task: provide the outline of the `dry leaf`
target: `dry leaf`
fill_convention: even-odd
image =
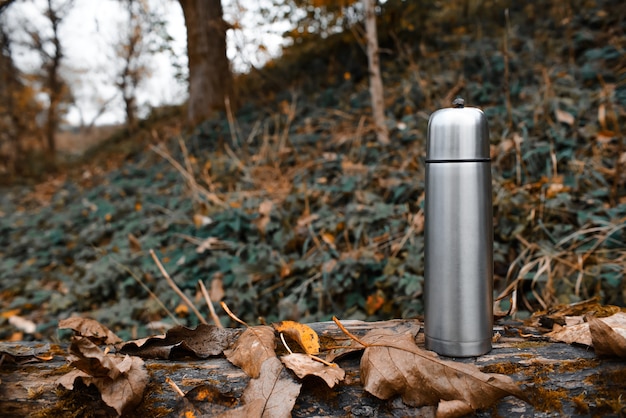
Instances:
[[[554,341],[563,342],[570,344],[575,343],[590,346],[594,346],[592,335],[590,329],[589,322],[579,324],[570,326],[562,326],[555,324],[552,331],[545,335],[549,337]],[[610,316],[597,319],[604,323],[616,333],[626,339],[626,313],[622,312],[618,312]],[[596,327],[597,331],[601,331],[597,325]],[[605,337],[597,337],[601,340]],[[604,350],[601,347],[601,352]]]
[[[564,123],[571,126],[575,123],[575,119],[573,115],[570,113],[559,109],[555,109],[555,113],[556,119],[559,122]]]
[[[258,378],[262,365],[266,359],[275,357],[275,353],[274,349],[275,343],[275,336],[273,328],[266,326],[257,326],[255,327],[250,327],[244,331],[231,348],[224,350],[224,354],[231,363],[243,369],[246,374],[253,378]]]
[[[80,378],[85,385],[94,385],[99,391],[103,401],[121,415],[124,411],[128,412],[142,401],[145,388],[149,380],[148,374],[145,369],[143,360],[137,357],[109,354],[101,350],[90,339],[83,337],[73,337],[70,347],[70,364],[78,369],[70,372],[58,379],[57,383],[70,390],[74,389],[75,380]]]
[[[247,417],[263,417],[272,418],[291,417],[291,412],[301,389],[301,384],[295,381],[286,370],[278,358],[274,357],[270,357],[263,362],[260,369],[259,378],[251,379],[243,394],[242,399],[246,405],[256,404],[258,407],[248,412]]]
[[[223,413],[218,415],[217,418],[262,418],[263,409],[265,402],[263,399],[258,399],[254,401],[238,408],[226,411]]]
[[[9,316],[8,322],[19,330],[27,334],[34,334],[36,331],[37,325],[32,321],[17,315]]]
[[[309,355],[300,353],[295,353],[283,356],[282,355],[281,360],[285,366],[292,370],[300,378],[311,375],[317,376],[323,379],[330,388],[334,387],[338,382],[344,379],[345,375],[345,371],[336,365],[329,366],[313,359]]]
[[[588,324],[594,349],[597,355],[615,357],[626,358],[626,313],[621,312],[607,318],[600,319],[593,317],[590,318]]]
[[[77,317],[72,317],[59,321],[58,329],[72,329],[76,334],[87,338],[99,345],[102,344],[112,345],[123,341],[105,326],[93,319]]]
[[[213,325],[201,324],[192,330],[181,326],[172,328],[164,335],[151,337],[125,343],[119,347],[120,352],[124,354],[136,355],[145,358],[174,359],[192,356],[200,358],[205,358],[222,354],[224,350],[232,344],[241,332],[239,329],[219,328]]]
[[[488,407],[501,398],[512,395],[526,401],[525,395],[510,377],[499,374],[488,374],[480,372],[478,368],[471,364],[459,363],[440,359],[435,353],[420,349],[409,334],[400,334],[384,329],[370,331],[362,340],[367,346],[361,360],[361,380],[366,390],[381,399],[388,399],[396,395],[401,395],[402,399],[407,405],[414,406],[436,405],[443,401],[456,401],[454,411],[462,403],[474,410]]]
[[[316,332],[309,326],[293,321],[283,321],[272,325],[276,331],[285,334],[298,343],[305,352],[305,353],[314,355],[318,354],[320,349],[319,338]]]
[[[44,361],[51,361],[54,357],[50,351],[50,343],[38,343],[34,346],[25,346],[22,342],[16,343],[8,342],[0,342],[0,357],[3,362],[19,364],[23,364]]]

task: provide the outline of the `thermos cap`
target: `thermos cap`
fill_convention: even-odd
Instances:
[[[489,161],[490,153],[487,119],[481,109],[468,107],[440,109],[432,114],[429,121],[427,145],[426,162],[467,161]]]

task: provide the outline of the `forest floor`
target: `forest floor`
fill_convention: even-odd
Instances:
[[[143,140],[117,141],[88,152],[86,162],[33,187],[7,187],[0,196],[0,340],[58,340],[57,321],[75,314],[94,318],[125,339],[151,335],[178,323],[193,327],[199,322],[163,277],[150,250],[205,317],[209,315],[197,281],[203,281],[214,301],[224,300],[239,317],[251,323],[292,319],[308,322],[339,318],[373,320],[416,317],[422,314],[424,160],[427,119],[434,110],[448,106],[457,94],[465,98],[466,105],[483,108],[489,120],[493,174],[495,287],[505,296],[499,307],[522,318],[539,309],[595,298],[602,303],[626,307],[626,160],[624,128],[626,117],[626,40],[623,5],[606,0],[577,9],[556,5],[535,18],[525,9],[512,14],[510,25],[493,31],[483,23],[449,24],[454,30],[437,27],[435,18],[423,28],[418,43],[412,43],[410,30],[391,36],[390,53],[382,62],[391,146],[377,144],[370,120],[369,95],[365,68],[340,65],[331,58],[351,53],[322,43],[303,52],[310,61],[291,64],[304,77],[281,89],[259,91],[233,115],[223,114],[182,135],[175,115],[139,132]],[[262,72],[267,80],[281,80],[279,62]]]

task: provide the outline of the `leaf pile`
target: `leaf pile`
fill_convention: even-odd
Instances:
[[[32,190],[12,189],[0,194],[0,338],[49,339],[54,335],[57,321],[76,311],[93,317],[127,340],[177,325],[196,326],[199,320],[186,311],[147,253],[153,248],[176,283],[192,299],[201,300],[198,279],[250,323],[263,316],[268,323],[288,319],[310,322],[339,317],[372,320],[417,316],[423,312],[423,252],[424,144],[429,114],[460,93],[468,105],[483,107],[489,120],[494,175],[495,261],[496,288],[501,292],[517,291],[510,307],[530,312],[597,296],[602,303],[623,306],[626,203],[623,132],[626,104],[623,70],[626,44],[620,0],[603,0],[580,5],[573,1],[520,5],[510,8],[510,24],[503,25],[504,5],[497,1],[481,12],[498,19],[454,19],[456,9],[422,8],[421,27],[391,24],[380,34],[392,54],[383,56],[385,91],[392,146],[378,145],[369,119],[369,94],[366,80],[338,65],[342,53],[327,54],[333,39],[305,46],[317,82],[292,86],[281,77],[271,94],[246,101],[231,123],[226,115],[202,123],[181,143],[155,132],[155,148],[126,155],[119,167],[88,167],[80,177],[59,177]],[[406,4],[408,14],[421,8]]]
[[[180,401],[176,413],[180,416],[207,415],[225,417],[289,417],[302,388],[302,379],[314,377],[326,383],[330,389],[344,381],[346,373],[337,363],[330,363],[323,358],[337,342],[326,339],[325,346],[320,346],[318,334],[309,326],[290,321],[277,324],[247,327],[244,332],[204,325],[191,329],[174,329],[162,338],[154,338],[139,342],[133,341],[117,345],[121,354],[132,350],[137,356],[154,357],[155,351],[146,345],[166,340],[188,346],[198,345],[197,341],[204,340],[203,346],[222,347],[211,351],[211,356],[224,355],[229,361],[242,369],[250,378],[240,397],[226,393],[207,383],[203,383],[188,392]],[[335,320],[337,324],[354,342],[356,349],[363,350],[360,369],[360,379],[364,389],[379,399],[386,400],[399,396],[406,405],[417,408],[426,406],[435,407],[438,416],[461,416],[476,410],[490,407],[503,397],[514,396],[527,401],[523,391],[506,375],[481,373],[475,365],[440,359],[435,353],[419,348],[415,341],[416,330],[404,333],[386,328],[374,328],[360,339],[350,334],[340,322]],[[97,346],[120,341],[109,331],[94,320],[71,318],[61,323],[60,327],[74,330],[68,358],[70,365],[76,368],[59,379],[57,383],[72,391],[76,379],[81,379],[84,384],[96,386],[104,402],[120,414],[131,411],[140,403],[149,378],[140,357],[108,353]],[[206,352],[187,351],[187,356],[200,359],[206,358]],[[290,347],[286,342],[285,335],[297,343]],[[224,335],[238,335],[225,344]]]
[[[80,380],[87,386],[94,385],[98,390],[104,403],[115,410],[118,415],[133,409],[143,401],[143,395],[149,379],[143,360],[138,357],[124,356],[109,353],[100,349],[98,345],[120,342],[119,338],[103,326],[92,320],[79,318],[70,318],[59,324],[59,328],[72,328],[76,334],[72,339],[69,349],[68,359],[75,370],[69,372],[58,379],[58,384],[70,390],[74,389],[76,380]]]

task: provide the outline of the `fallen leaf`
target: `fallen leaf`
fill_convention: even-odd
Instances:
[[[447,417],[445,418],[460,417],[465,416],[471,414],[473,411],[472,407],[463,401],[457,400],[453,400],[451,401],[440,401],[437,407],[436,414],[436,418],[440,418]]]
[[[570,113],[559,109],[555,109],[555,113],[556,119],[559,122],[564,123],[571,126],[575,123],[575,119],[573,115]]]
[[[143,358],[174,359],[192,356],[200,358],[207,358],[211,356],[221,355],[235,340],[242,331],[231,328],[221,328],[206,324],[200,324],[194,330],[180,326],[172,328],[165,334],[128,342],[118,346],[120,352],[124,354],[136,355]]]
[[[230,410],[224,412],[218,415],[217,418],[261,418],[263,413],[263,409],[265,402],[263,399],[258,399],[243,406]]]
[[[597,355],[615,357],[626,358],[626,313],[621,312],[607,318],[600,319],[593,317],[589,319],[588,324],[594,350]]]
[[[550,337],[553,341],[560,342],[581,344],[594,347],[592,336],[590,329],[589,322],[582,323],[570,326],[562,326],[558,324],[555,324],[552,331],[546,334],[546,336]],[[596,319],[604,323],[624,338],[626,338],[626,312],[618,312],[610,316]],[[604,337],[599,337],[601,341]],[[599,328],[597,325],[595,329]]]
[[[2,362],[6,362],[18,364],[23,364],[44,361],[49,361],[53,359],[53,355],[51,353],[51,348],[49,343],[35,343],[36,345],[32,346],[26,345],[22,342],[17,343],[7,342],[0,342],[0,358],[3,358]]]
[[[469,407],[473,410],[489,407],[499,399],[508,396],[515,396],[526,401],[525,395],[509,376],[483,373],[474,365],[440,359],[434,352],[422,350],[416,345],[412,336],[408,334],[400,334],[384,329],[370,331],[361,340],[368,345],[361,359],[361,380],[365,389],[380,399],[388,399],[396,395],[400,395],[405,404],[416,407],[428,405],[436,405],[443,401],[455,401],[453,410],[459,409],[459,405],[468,405],[461,409],[465,411]],[[452,404],[443,404],[444,409]]]
[[[17,315],[9,316],[8,322],[16,328],[21,331],[27,334],[34,334],[36,331],[37,325],[32,321]]]
[[[368,296],[366,302],[365,308],[368,315],[372,315],[376,313],[376,312],[384,306],[385,300],[384,293],[379,289],[378,291]]]
[[[123,341],[105,326],[101,324],[97,321],[92,319],[79,317],[72,317],[59,321],[58,329],[72,329],[76,334],[87,338],[97,344],[115,344]]]
[[[266,359],[275,357],[275,353],[274,349],[275,343],[275,337],[273,328],[268,326],[257,326],[247,328],[239,337],[235,343],[229,349],[224,350],[224,354],[230,362],[239,367],[251,378],[257,378],[260,373],[262,365]]]
[[[232,243],[227,241],[223,241],[218,238],[214,237],[208,237],[200,243],[196,250],[197,253],[200,254],[204,253],[205,251],[222,250],[229,250],[235,248],[236,245]]]
[[[137,357],[125,356],[108,353],[99,349],[94,342],[85,337],[74,336],[70,348],[70,365],[78,368],[58,378],[57,383],[69,390],[73,390],[76,379],[81,379],[85,385],[94,385],[100,393],[102,400],[119,414],[127,412],[140,403],[149,379],[143,360]]]
[[[319,338],[316,332],[309,326],[293,321],[283,321],[272,325],[276,331],[285,334],[298,343],[305,352],[305,353],[314,355],[318,354],[320,349]]]
[[[345,376],[345,372],[343,369],[336,365],[329,366],[313,359],[308,354],[297,353],[293,353],[281,357],[281,361],[300,378],[312,375],[322,378],[330,388],[334,387],[339,381],[343,380]]]
[[[261,364],[259,377],[250,380],[242,396],[242,399],[246,405],[257,405],[256,409],[247,412],[252,416],[277,418],[286,417],[291,417],[291,412],[298,396],[300,392],[301,384],[294,380],[277,357],[270,357]]]

